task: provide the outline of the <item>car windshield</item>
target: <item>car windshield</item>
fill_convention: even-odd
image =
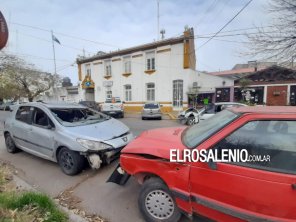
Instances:
[[[54,116],[62,125],[72,127],[70,126],[75,126],[91,124],[101,122],[111,118],[107,116],[94,110],[87,108],[52,108],[50,109]]]
[[[222,128],[226,125],[234,120],[238,115],[228,110],[225,110],[215,115],[211,118],[201,122],[188,128],[183,132],[182,136],[182,140],[183,144],[189,148],[194,148],[206,139],[211,135]]]
[[[149,104],[145,104],[144,109],[158,109],[159,107],[160,106],[156,103],[157,104],[150,103]]]

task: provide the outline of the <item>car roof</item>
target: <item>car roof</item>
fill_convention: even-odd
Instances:
[[[250,113],[269,114],[296,114],[296,107],[290,106],[243,106],[239,107],[232,107],[228,109],[230,110],[237,113]]]
[[[213,104],[218,105],[235,105],[248,106],[246,104],[235,102],[217,102]]]
[[[19,104],[19,106],[33,106],[40,107],[55,108],[84,108],[86,107],[76,103],[58,102],[28,102],[29,103]]]

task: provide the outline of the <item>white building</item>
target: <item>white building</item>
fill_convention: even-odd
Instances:
[[[106,98],[115,97],[120,97],[125,103],[125,110],[132,111],[140,111],[144,103],[148,101],[156,101],[163,105],[162,112],[169,112],[173,110],[180,110],[187,106],[190,102],[190,94],[193,88],[197,88],[199,93],[213,94],[217,87],[228,87],[233,86],[233,80],[201,73],[195,70],[196,59],[195,55],[194,38],[193,28],[184,30],[184,35],[174,38],[166,39],[147,44],[109,53],[103,53],[87,58],[77,58],[79,80],[83,82],[81,84],[82,100],[94,100],[97,102],[104,102]]]

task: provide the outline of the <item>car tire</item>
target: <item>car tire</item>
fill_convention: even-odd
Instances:
[[[146,118],[144,117],[142,117],[142,120],[146,120]]]
[[[160,120],[162,120],[162,117],[157,118]]]
[[[194,116],[189,116],[187,121],[186,124],[190,126],[195,124],[195,120]]]
[[[141,212],[146,221],[153,222],[176,222],[180,220],[181,214],[171,192],[161,179],[157,178],[150,178],[144,183],[140,191],[138,201],[138,205]]]
[[[85,163],[85,158],[78,153],[69,149],[65,147],[63,147],[58,153],[58,163],[60,166],[63,172],[68,175],[75,175],[79,173],[83,170]]]
[[[19,150],[16,146],[13,139],[12,138],[10,134],[11,133],[6,133],[5,136],[5,141],[7,152],[11,153],[15,153],[19,151]]]

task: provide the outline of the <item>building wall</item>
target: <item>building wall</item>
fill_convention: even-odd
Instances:
[[[267,102],[266,104],[271,106],[275,106],[275,105],[279,106],[283,106],[287,105],[287,101],[288,89],[287,85],[283,85],[279,86],[268,86],[267,91]]]

